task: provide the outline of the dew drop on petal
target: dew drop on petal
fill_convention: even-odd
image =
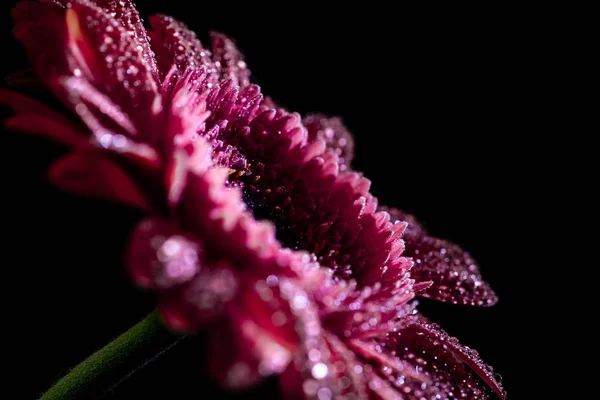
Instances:
[[[278,278],[274,275],[269,275],[266,280],[266,282],[268,286],[273,287],[277,285],[278,283]]]
[[[328,373],[328,367],[323,363],[318,363],[313,366],[312,370],[312,374],[314,378],[318,379],[322,379],[326,377]]]
[[[305,292],[299,291],[301,292],[296,293],[293,299],[293,307],[296,309],[303,309],[307,306],[308,302],[308,300],[307,296]]]
[[[322,388],[318,390],[317,396],[319,400],[331,400],[332,396],[332,393],[330,389],[326,388]]]
[[[314,362],[318,361],[321,357],[321,353],[319,350],[315,349],[311,349],[308,353],[308,356],[310,360]]]

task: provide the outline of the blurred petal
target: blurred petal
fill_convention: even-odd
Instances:
[[[131,237],[127,258],[127,266],[135,282],[142,287],[169,288],[185,283],[192,279],[201,270],[201,258],[203,251],[202,245],[188,234],[183,234],[174,221],[153,219],[146,219],[138,224]]]
[[[32,134],[49,137],[57,142],[69,145],[74,145],[86,142],[85,137],[81,135],[79,131],[72,129],[71,126],[58,123],[57,121],[40,115],[31,115],[21,114],[10,118],[5,121],[5,126],[10,129]]]
[[[138,185],[118,164],[99,151],[92,149],[90,150],[80,150],[69,154],[53,164],[49,171],[49,175],[52,182],[62,189],[71,192],[86,196],[106,199],[145,210],[152,209],[143,190]]]
[[[27,54],[39,76],[43,78],[65,74],[69,71],[73,61],[64,47],[67,40],[67,34],[65,20],[65,10],[59,5],[47,2],[41,3],[30,1],[18,2],[12,12],[15,23],[13,30],[15,37],[24,45]]]
[[[291,357],[290,350],[273,340],[269,333],[257,325],[255,321],[244,313],[234,312],[230,312],[230,319],[228,323],[213,331],[209,348],[210,369],[216,380],[226,387],[238,389],[254,385],[273,373],[279,373],[287,367]]]
[[[0,88],[0,104],[12,108],[16,114],[5,121],[5,124],[8,128],[36,135],[44,136],[60,143],[72,146],[88,142],[81,128],[61,114],[50,109],[43,104],[35,100],[11,91]]]
[[[6,84],[10,87],[15,88],[22,88],[39,87],[41,84],[40,80],[38,76],[33,69],[29,68],[24,70],[13,73],[8,75],[5,79]]]

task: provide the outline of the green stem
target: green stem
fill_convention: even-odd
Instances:
[[[157,312],[153,311],[142,320],[101,349],[96,352],[83,361],[55,384],[42,396],[39,400],[57,400],[74,399],[87,391],[100,380],[107,377],[117,366],[121,366],[135,356],[140,354],[150,345],[166,335],[173,338],[165,329]]]

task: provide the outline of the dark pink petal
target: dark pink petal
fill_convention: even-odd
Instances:
[[[505,398],[501,386],[494,377],[489,367],[483,364],[475,352],[459,345],[457,341],[441,331],[436,326],[414,318],[407,326],[377,340],[367,341],[352,341],[349,346],[354,349],[368,362],[384,381],[389,382],[401,395],[410,398],[419,398],[452,399],[457,398],[488,399],[487,385],[501,397]],[[482,379],[485,384],[480,381],[478,377]]]
[[[74,130],[71,126],[58,123],[57,121],[40,115],[33,115],[21,114],[10,118],[5,121],[5,125],[7,128],[26,133],[49,137],[57,142],[69,145],[75,145],[85,143],[85,138],[80,131]]]
[[[390,213],[394,219],[408,222],[408,226],[403,237],[405,241],[405,249],[403,256],[412,257],[415,263],[411,271],[411,278],[419,282],[432,281],[434,284],[419,293],[420,296],[456,304],[484,306],[491,306],[497,302],[497,297],[488,284],[483,280],[476,263],[467,253],[458,246],[445,240],[429,236],[413,216],[395,209],[390,209]]]
[[[88,80],[99,92],[107,96],[136,123],[137,133],[140,137],[150,137],[153,131],[161,128],[156,115],[161,109],[157,83],[145,59],[143,46],[137,43],[135,37],[122,25],[120,21],[101,8],[81,3],[76,3],[65,12],[71,52],[78,68],[72,70],[72,75]],[[67,88],[69,94],[73,89]]]
[[[120,24],[129,36],[127,40],[135,44],[136,48],[140,50],[142,55],[142,61],[155,79],[158,79],[158,72],[154,55],[150,45],[149,39],[138,12],[133,4],[130,0],[42,0],[42,2],[47,2],[55,4],[63,8],[71,8],[74,2],[84,6],[96,7],[107,13]]]
[[[256,324],[254,320],[243,313],[232,311],[226,324],[213,330],[209,347],[209,363],[212,374],[216,380],[224,386],[231,388],[238,389],[254,385],[273,373],[280,373],[286,368],[290,361],[291,355],[288,349],[272,339],[269,333]]]
[[[231,258],[232,262],[244,269],[254,269],[265,271],[277,271],[280,267],[275,264],[276,255],[280,248],[275,239],[274,227],[268,223],[254,221],[246,212],[239,192],[225,188],[224,183],[228,172],[224,169],[216,168],[201,172],[195,172],[189,175],[189,182],[183,194],[180,212],[189,217],[184,220],[184,228],[196,232],[212,251]]]
[[[267,96],[265,96],[261,104],[267,108],[281,108],[277,104],[271,97]]]
[[[239,299],[241,282],[239,275],[231,264],[224,260],[204,260],[203,267],[197,275],[183,285],[169,290],[160,292],[160,310],[167,324],[174,329],[186,332],[192,332],[202,328],[215,320],[223,317],[234,300]]]
[[[0,88],[0,104],[12,108],[16,114],[5,121],[5,124],[8,128],[36,135],[44,136],[63,144],[73,146],[88,143],[83,129],[62,115],[48,108],[35,100],[11,91]]]
[[[95,136],[100,140],[105,132],[130,136],[136,136],[138,132],[134,123],[128,115],[123,111],[121,107],[113,102],[110,97],[100,92],[86,80],[76,77],[63,78],[55,84],[55,87],[60,86],[68,91],[68,101],[78,115],[86,124]]]
[[[246,284],[238,301],[230,307],[229,323],[223,327],[230,333],[224,333],[220,330],[213,337],[213,345],[211,349],[213,356],[211,363],[212,369],[219,381],[229,387],[238,388],[252,384],[269,375],[281,373],[287,368],[293,354],[298,346],[298,330],[303,334],[305,329],[311,329],[309,325],[298,322],[294,315],[304,308],[305,304],[300,302],[303,292],[294,292],[291,299],[286,289],[287,281],[272,274],[264,279],[256,279],[256,275],[251,272],[240,280]]]
[[[157,115],[162,106],[157,91],[157,85],[151,71],[152,67],[145,58],[144,48],[131,31],[127,31],[121,21],[93,3],[85,1],[71,3],[71,8],[63,8],[53,3],[41,3],[23,2],[16,6],[13,13],[16,22],[14,31],[17,38],[24,44],[36,72],[44,82],[88,124],[93,121],[90,128],[96,136],[101,135],[100,128],[113,133],[139,137],[152,137],[152,132],[162,128]]]
[[[68,57],[65,48],[65,44],[68,38],[65,21],[65,9],[55,3],[41,3],[30,1],[18,2],[12,12],[15,23],[13,30],[15,37],[24,45],[26,52],[38,75],[42,78],[66,74],[70,70],[73,60]]]
[[[167,289],[188,282],[201,270],[203,250],[202,245],[188,234],[182,233],[175,221],[152,219],[146,219],[138,224],[132,235],[130,241],[126,264],[134,281],[140,286]]]
[[[346,346],[338,337],[323,331],[320,347],[311,346],[308,352],[303,351],[296,355],[295,363],[291,363],[279,380],[285,399],[313,399],[317,400],[348,397],[358,399],[367,399],[367,392],[368,378],[367,374],[363,373],[364,365],[361,360],[357,358],[355,353]]]
[[[366,373],[368,377],[370,393],[369,399],[380,400],[403,400],[406,398],[388,381],[383,379],[373,371]]]
[[[211,45],[213,53],[213,60],[215,61],[215,65],[220,69],[220,73],[223,78],[227,77],[232,79],[237,84],[241,87],[249,86],[250,82],[250,72],[248,69],[243,56],[238,49],[232,39],[218,32],[211,32]]]
[[[502,386],[499,375],[494,373],[492,368],[481,360],[477,351],[469,348],[460,344],[457,339],[448,335],[445,331],[441,330],[437,324],[433,324],[422,318],[415,322],[414,327],[418,335],[427,337],[432,342],[433,346],[441,346],[435,342],[439,341],[444,349],[449,349],[455,357],[459,359],[463,362],[496,393],[499,397],[504,399],[506,395]]]
[[[64,190],[90,197],[96,197],[125,204],[145,210],[153,209],[146,194],[130,176],[117,164],[100,151],[93,149],[86,150],[82,149],[68,155],[53,164],[49,171],[50,178],[54,184]]]
[[[285,396],[291,398],[301,398],[302,394],[308,399],[334,398],[340,395],[343,389],[337,385],[337,371],[333,363],[332,355],[326,335],[321,326],[317,305],[311,298],[311,294],[303,290],[303,281],[285,280],[280,285],[282,298],[288,299],[292,313],[295,317],[295,328],[298,338],[299,347],[294,353],[293,362],[286,372],[282,382],[282,388]]]
[[[86,81],[75,77],[62,79],[61,88],[65,88],[69,93],[67,97],[69,103],[74,107],[76,112],[92,132],[92,136],[87,142],[103,149],[107,149],[120,154],[125,158],[145,168],[152,170],[159,170],[161,162],[160,157],[154,149],[147,144],[133,140],[129,136],[135,136],[137,131],[132,120],[115,104],[106,96],[98,91]],[[60,86],[57,83],[54,87]]]
[[[240,280],[230,265],[224,261],[205,260],[199,272],[191,279],[180,285],[159,291],[159,301],[158,308],[164,321],[172,330],[184,333],[194,332],[212,325],[224,317],[233,301],[239,297]]]
[[[42,116],[46,118],[54,120],[61,124],[68,125],[75,129],[77,125],[63,115],[49,108],[39,101],[12,91],[0,88],[0,104],[10,108],[17,114],[33,114]]]
[[[131,0],[92,0],[99,6],[105,10],[113,17],[118,20],[130,37],[129,40],[141,51],[142,59],[142,63],[158,82],[158,72],[155,57],[150,45],[150,42],[138,12]]]
[[[191,67],[197,67],[204,66],[209,76],[208,81],[213,84],[216,84],[218,80],[218,70],[211,57],[211,52],[203,47],[201,43],[197,38],[195,33],[189,30],[185,24],[171,17],[163,15],[155,15],[148,18],[153,30],[148,33],[152,37],[153,47],[157,54],[158,62],[162,73],[165,77],[174,64],[180,73]]]
[[[382,285],[355,290],[352,286],[348,286],[346,290],[343,289],[343,283],[337,283],[340,292],[336,294],[334,288],[327,288],[327,283],[317,290],[316,298],[324,305],[322,312],[323,325],[330,331],[348,340],[359,338],[365,339],[372,337],[377,337],[388,332],[396,330],[405,325],[407,320],[416,313],[416,302],[408,303],[415,296],[412,287],[413,281],[406,278],[393,294],[382,288]]]
[[[327,145],[339,158],[340,170],[345,170],[349,168],[354,154],[354,142],[352,136],[343,124],[339,117],[329,117],[319,114],[313,114],[303,118],[303,123],[308,131],[309,140],[313,141],[317,139],[321,139],[325,141]]]
[[[37,74],[30,68],[7,75],[5,79],[6,84],[10,87],[15,88],[21,88],[38,87],[42,84]]]
[[[411,277],[419,281],[434,281],[433,285],[418,294],[421,296],[451,303],[482,306],[491,306],[497,302],[497,296],[487,283],[483,280],[478,267],[472,258],[458,246],[445,240],[424,235],[417,240],[407,240],[406,256],[412,256],[415,261],[415,265],[411,272]]]

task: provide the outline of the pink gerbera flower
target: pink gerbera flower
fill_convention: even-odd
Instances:
[[[178,21],[164,16],[149,17],[151,29],[146,29],[129,0],[20,2],[14,11],[16,37],[25,45],[38,79],[68,107],[73,115],[63,115],[30,98],[3,89],[0,100],[16,112],[5,124],[17,130],[43,135],[70,146],[73,150],[50,168],[50,177],[57,185],[72,192],[114,200],[145,210],[149,216],[134,229],[127,256],[127,268],[137,285],[157,292],[159,309],[166,324],[174,330],[188,332],[206,328],[211,334],[210,363],[214,377],[227,386],[238,388],[254,384],[270,374],[282,374],[282,389],[289,398],[486,398],[488,385],[502,398],[503,389],[476,353],[462,346],[415,312],[414,294],[454,303],[491,305],[497,298],[483,281],[474,262],[458,246],[428,236],[411,216],[381,207],[369,191],[370,182],[350,168],[354,142],[339,120],[310,115],[306,119],[275,106],[251,81],[243,58],[229,37],[215,33],[211,35],[211,51],[203,47],[194,34]]]

